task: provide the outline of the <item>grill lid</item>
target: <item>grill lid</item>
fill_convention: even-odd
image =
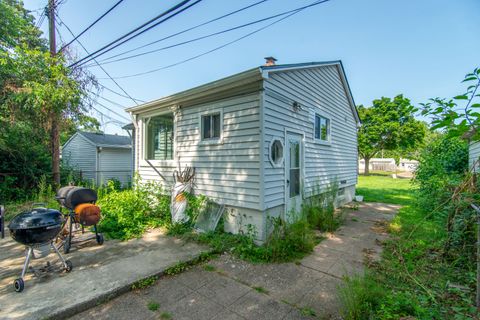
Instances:
[[[8,227],[11,230],[29,229],[61,225],[63,221],[63,217],[60,211],[53,209],[39,208],[35,208],[30,211],[26,211],[19,214],[12,219]]]

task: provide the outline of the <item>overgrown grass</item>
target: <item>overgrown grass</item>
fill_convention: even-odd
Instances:
[[[366,202],[378,202],[405,205],[411,204],[413,197],[415,191],[413,187],[410,179],[394,179],[389,176],[375,175],[366,176],[362,175],[359,175],[359,180],[356,191],[356,195],[363,195]]]
[[[442,252],[446,234],[443,222],[438,219],[427,219],[423,211],[418,208],[412,195],[415,191],[408,181],[377,176],[360,177],[359,188],[367,201],[392,203],[404,205],[389,225],[390,239],[385,242],[381,262],[370,265],[365,277],[346,278],[339,291],[345,319],[397,319],[410,316],[419,319],[470,319],[476,317],[474,302],[475,273],[466,266],[451,264],[443,259]]]
[[[304,220],[289,224],[287,224],[281,220],[277,220],[275,229],[272,234],[262,246],[255,243],[255,237],[251,234],[235,234],[226,233],[220,230],[212,232],[198,234],[192,232],[188,232],[182,235],[183,239],[193,240],[200,243],[209,245],[215,253],[223,253],[227,252],[240,259],[255,263],[276,262],[283,262],[294,261],[301,258],[312,251],[314,247],[320,240]]]

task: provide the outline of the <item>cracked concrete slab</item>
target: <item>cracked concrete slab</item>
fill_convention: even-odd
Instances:
[[[151,230],[143,238],[125,242],[115,241],[105,241],[104,246],[98,246],[95,242],[84,244],[80,247],[73,247],[71,253],[63,257],[71,260],[74,267],[72,272],[66,273],[58,271],[43,278],[36,278],[29,274],[25,282],[25,290],[20,293],[15,292],[12,283],[14,279],[20,275],[23,258],[3,259],[4,254],[13,257],[11,251],[15,252],[18,257],[22,257],[23,247],[15,244],[12,239],[5,239],[1,241],[2,249],[8,246],[9,252],[0,251],[0,258],[2,270],[0,282],[0,318],[5,320],[16,319],[27,319],[60,318],[73,315],[106,300],[128,291],[134,282],[155,275],[161,274],[165,269],[174,265],[181,261],[190,261],[209,249],[194,243],[187,243],[181,240],[166,236],[159,230]],[[33,265],[42,265],[49,259],[58,259],[51,254],[45,258],[33,261]],[[128,306],[133,303],[128,300]]]
[[[372,252],[378,256],[382,249],[378,242],[387,236],[377,228],[373,228],[378,221],[389,221],[394,215],[400,206],[364,203],[359,205],[359,210],[349,210],[344,224],[339,230],[322,241],[315,249],[312,254],[295,263],[265,264],[252,264],[238,259],[226,254],[206,263],[210,267],[204,268],[206,264],[197,266],[179,275],[162,277],[154,286],[140,291],[128,293],[121,297],[79,314],[72,319],[77,320],[92,319],[99,315],[107,315],[109,310],[115,310],[119,304],[123,304],[122,308],[129,308],[118,317],[136,314],[135,319],[161,319],[162,312],[174,319],[190,319],[194,320],[211,319],[267,319],[282,320],[305,319],[341,319],[339,311],[340,305],[337,292],[344,275],[363,272],[365,255]],[[147,310],[147,304],[152,301],[160,304],[157,311]],[[132,297],[131,302],[125,303],[124,297]],[[118,315],[117,310],[111,312]]]

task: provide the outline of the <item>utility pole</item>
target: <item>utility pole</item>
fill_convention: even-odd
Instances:
[[[59,124],[59,115],[57,111],[55,106],[52,106],[51,111],[50,117],[51,121],[51,142],[52,164],[52,170],[53,182],[57,187],[60,183],[60,157]],[[49,0],[48,3],[49,32],[49,39],[50,51],[51,57],[55,57],[56,53],[56,43],[55,20],[55,0]]]

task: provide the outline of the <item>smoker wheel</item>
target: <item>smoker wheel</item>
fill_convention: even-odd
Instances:
[[[104,238],[102,234],[97,234],[96,236],[96,240],[99,245],[102,245],[104,242]]]
[[[73,267],[73,265],[71,261],[70,260],[66,260],[65,263],[66,265],[65,270],[67,273],[72,271]]]
[[[22,278],[17,278],[14,282],[15,291],[18,292],[22,292],[24,289],[24,282]]]

